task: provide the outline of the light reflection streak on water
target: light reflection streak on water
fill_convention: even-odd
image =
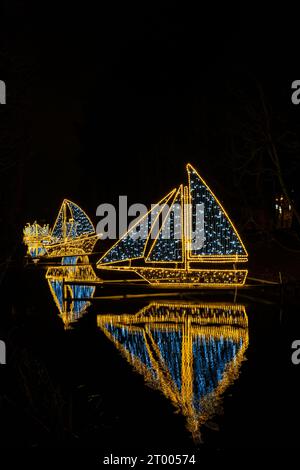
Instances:
[[[94,281],[98,278],[90,264],[77,264],[79,257],[81,262],[85,263],[88,261],[87,257],[69,256],[62,259],[62,266],[49,267],[46,273],[46,277],[52,296],[61,316],[66,328],[69,328],[71,324],[78,320],[88,308],[90,304],[88,299],[92,298],[95,292],[95,286],[89,285],[84,285],[84,281]],[[73,281],[80,281],[80,284],[67,284],[65,283]]]

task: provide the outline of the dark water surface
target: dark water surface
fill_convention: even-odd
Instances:
[[[249,449],[281,449],[298,446],[299,431],[298,382],[300,367],[291,363],[291,342],[300,337],[298,305],[269,303],[267,293],[261,293],[256,300],[247,298],[244,291],[239,293],[235,303],[233,295],[224,293],[183,294],[179,297],[172,296],[116,300],[95,300],[78,320],[70,325],[65,315],[62,320],[41,268],[11,271],[3,285],[3,312],[1,320],[1,334],[7,345],[7,366],[1,366],[1,447],[52,447],[64,449],[96,449],[100,453],[154,453],[220,451],[240,448]],[[99,286],[94,294],[98,297],[105,293]]]

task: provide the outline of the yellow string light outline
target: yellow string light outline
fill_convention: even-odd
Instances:
[[[187,287],[219,288],[238,287],[244,286],[248,274],[248,270],[242,270],[230,269],[226,270],[214,269],[206,269],[162,268],[122,266],[114,266],[112,270],[134,272],[144,279],[154,287],[160,287],[161,285],[174,288]],[[215,273],[216,277],[225,277],[225,282],[220,282],[216,281],[212,283],[206,282],[184,282],[184,278],[189,274],[192,276],[200,276],[207,275],[208,279],[211,275],[211,273]],[[165,277],[159,278],[156,280],[151,279],[151,273],[155,274],[157,277],[159,273],[163,273]],[[242,280],[233,282],[226,281],[226,276],[235,278],[239,278]],[[100,269],[107,270],[111,270],[111,266],[102,265]],[[174,273],[182,278],[176,278],[172,275]]]

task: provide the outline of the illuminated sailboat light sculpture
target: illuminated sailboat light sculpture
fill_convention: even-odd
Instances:
[[[90,219],[84,211],[76,204],[70,200],[64,199],[59,211],[52,230],[49,229],[49,224],[42,227],[36,223],[26,225],[23,231],[24,235],[23,239],[28,248],[28,254],[34,258],[38,258],[42,256],[51,257],[56,257],[85,254],[91,254],[99,237],[95,232],[95,229]]]
[[[224,288],[244,285],[248,271],[244,269],[236,269],[236,263],[244,263],[248,261],[248,255],[245,247],[234,225],[219,201],[199,174],[189,163],[186,168],[188,176],[188,186],[181,186],[168,194],[133,226],[127,233],[104,254],[97,264],[97,268],[118,271],[133,271],[155,287],[187,287]],[[204,241],[200,248],[193,244],[194,237],[200,234],[195,233],[196,220],[199,207],[203,207],[203,224],[201,228]],[[148,225],[148,236],[143,238],[136,236],[139,226],[144,224]],[[164,212],[164,207],[171,205],[159,229],[158,226],[160,217]],[[163,237],[165,226],[169,227],[170,235],[167,239]],[[224,262],[232,265],[231,269],[224,269]],[[156,230],[157,234],[153,241],[153,234]],[[180,206],[179,212],[173,209]]]

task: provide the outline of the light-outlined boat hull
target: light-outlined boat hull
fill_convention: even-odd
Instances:
[[[133,272],[137,274],[146,281],[153,287],[184,288],[225,288],[240,287],[244,285],[249,271],[245,270],[223,269],[187,269],[165,268],[148,268],[136,267],[132,268],[117,266],[110,266],[109,270]],[[104,265],[101,269],[105,269]]]
[[[92,253],[97,242],[99,238],[97,234],[92,236],[89,236],[84,238],[74,239],[67,242],[55,244],[56,245],[44,245],[43,247],[46,252],[46,256],[51,257],[59,257],[81,255],[87,255]]]

